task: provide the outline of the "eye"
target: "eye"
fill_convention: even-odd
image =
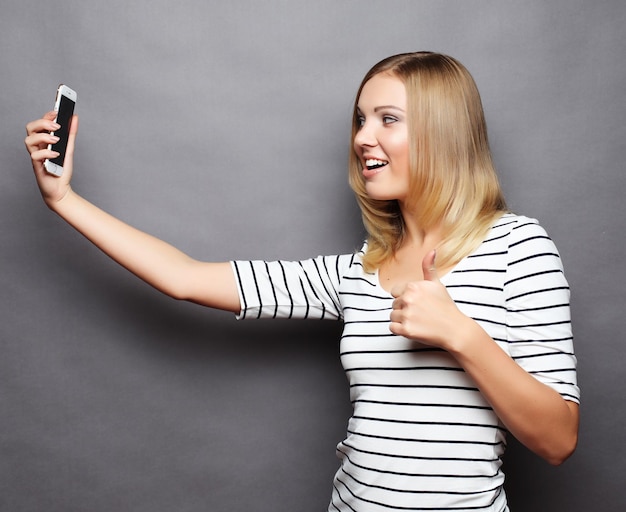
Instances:
[[[399,120],[395,117],[390,115],[384,115],[382,118],[383,124],[387,125],[388,124],[392,124],[398,121]]]
[[[360,128],[364,125],[365,121],[365,117],[362,115],[357,115],[356,118],[356,123],[355,123],[358,128]]]

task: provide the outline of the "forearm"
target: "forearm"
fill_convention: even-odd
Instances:
[[[69,186],[73,170],[73,154],[79,119],[74,115],[71,125],[63,172],[60,177],[52,176],[45,171],[43,163],[46,158],[53,158],[59,154],[47,149],[48,145],[55,142],[49,133],[59,127],[53,123],[56,112],[49,112],[41,119],[28,123],[25,144],[30,154],[36,179],[43,198],[48,206],[110,257],[155,288],[172,297],[187,300],[211,307],[236,312],[240,309],[238,290],[229,262],[210,263],[194,260],[172,246],[117,219],[75,194]]]
[[[560,464],[572,453],[576,445],[578,429],[578,405],[564,400],[557,392],[528,373],[500,348],[478,324],[469,318],[462,331],[461,342],[451,351],[463,368],[473,379],[498,416],[507,428],[520,442],[552,464]]]
[[[175,298],[183,298],[184,292],[178,287],[178,283],[184,283],[182,276],[184,270],[193,264],[193,260],[174,247],[117,219],[84,199],[70,189],[64,198],[48,206],[111,258],[160,291]]]

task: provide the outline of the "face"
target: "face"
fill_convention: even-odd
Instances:
[[[371,199],[404,201],[409,191],[409,150],[407,116],[407,102],[405,85],[397,78],[387,74],[377,74],[365,83],[358,100],[357,109],[360,125],[354,139],[354,151],[361,161],[366,190]]]

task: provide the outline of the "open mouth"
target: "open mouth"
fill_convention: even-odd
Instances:
[[[368,159],[365,161],[365,165],[368,170],[373,170],[378,169],[387,165],[389,163],[386,161],[375,159]]]

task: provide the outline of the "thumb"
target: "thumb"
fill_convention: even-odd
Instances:
[[[71,121],[69,129],[68,143],[66,149],[65,158],[63,166],[66,171],[68,171],[68,175],[71,175],[73,168],[73,160],[76,138],[78,130],[79,120],[77,115],[73,115]]]
[[[424,280],[431,281],[439,281],[438,273],[436,267],[436,250],[433,250],[427,253],[422,262],[422,265]]]
[[[77,135],[79,122],[78,115],[73,115],[70,123],[68,140],[68,144],[66,150],[66,154],[68,153],[73,156],[75,144],[76,136]]]

